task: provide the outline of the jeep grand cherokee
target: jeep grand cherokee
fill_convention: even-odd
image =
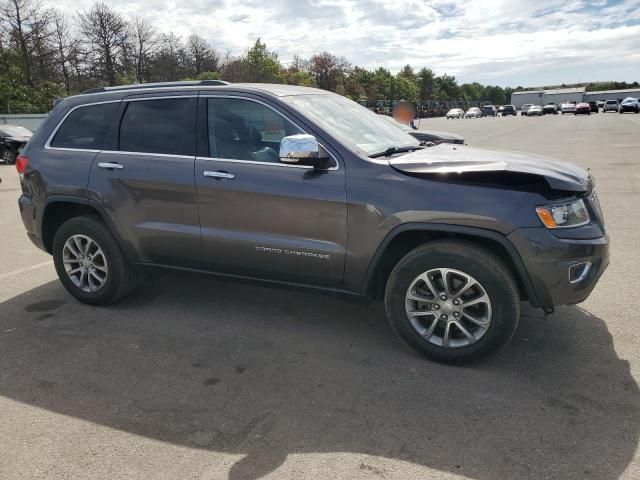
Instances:
[[[587,298],[608,262],[608,241],[592,178],[582,168],[523,153],[492,151],[445,143],[429,146],[355,102],[322,90],[286,85],[228,84],[216,80],[190,83],[152,84],[98,89],[60,101],[16,160],[22,191],[18,204],[29,237],[38,247],[52,254],[59,279],[71,295],[86,304],[105,305],[119,300],[134,288],[140,269],[154,267],[205,272],[224,277],[275,282],[289,288],[300,286],[367,299],[383,299],[390,324],[406,344],[436,361],[459,363],[476,359],[508,343],[518,324],[521,300],[551,312],[554,306],[580,302]]]

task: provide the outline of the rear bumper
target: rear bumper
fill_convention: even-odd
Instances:
[[[35,246],[42,250],[46,251],[38,228],[37,229],[38,223],[36,215],[37,211],[30,196],[23,194],[18,198],[18,203],[21,217],[29,238],[33,242]]]
[[[607,235],[598,238],[583,240],[557,238],[546,229],[542,228],[524,228],[516,230],[509,235],[509,239],[518,251],[528,271],[535,297],[530,299],[534,307],[551,307],[561,305],[580,303],[588,297],[609,263],[609,240]],[[572,283],[569,277],[569,269],[574,265],[582,264],[586,262],[590,263],[590,267],[583,279]]]

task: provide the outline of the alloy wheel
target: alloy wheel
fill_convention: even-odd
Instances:
[[[414,279],[407,291],[405,298],[405,307],[407,318],[416,332],[432,344],[446,348],[456,348],[465,347],[477,342],[486,334],[491,323],[492,315],[491,301],[483,286],[473,277],[459,270],[447,268],[436,268],[423,273]]]
[[[89,293],[93,293],[103,288],[107,280],[109,272],[107,260],[103,251],[96,241],[86,235],[77,234],[68,238],[63,246],[62,258],[65,270],[69,278],[74,285],[83,291]]]

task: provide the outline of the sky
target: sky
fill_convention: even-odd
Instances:
[[[149,20],[163,33],[171,32],[184,37],[196,32],[222,52],[242,53],[260,37],[285,65],[297,54],[305,58],[323,50],[346,58],[353,64],[373,69],[382,66],[395,73],[408,63],[417,68],[428,67],[438,74],[454,75],[460,82],[476,82],[506,86],[534,86],[595,81],[640,81],[640,0],[341,0],[108,0],[107,4],[128,18],[141,17]],[[77,10],[87,10],[93,2],[89,0],[44,0],[45,4],[59,9],[72,17]]]

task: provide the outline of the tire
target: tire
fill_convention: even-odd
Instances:
[[[66,290],[79,301],[91,305],[105,305],[116,302],[131,292],[136,285],[137,275],[133,268],[127,261],[114,237],[98,215],[89,215],[72,218],[61,225],[55,233],[52,252],[55,267],[59,278]],[[65,248],[66,242],[75,236],[80,236],[81,247],[83,237],[91,240],[101,251],[104,262],[100,261],[106,269],[105,279],[99,288],[92,289],[88,281],[95,277],[87,274],[79,287],[71,278],[65,266],[65,258],[72,258],[69,248]],[[74,269],[80,266],[80,262],[67,262],[69,268]],[[82,250],[76,244],[72,244],[77,252]],[[94,261],[99,256],[94,249],[92,253],[96,254]],[[96,270],[96,274],[102,275],[102,270]]]
[[[480,359],[503,348],[511,340],[519,322],[520,308],[517,285],[505,265],[492,253],[468,241],[450,240],[439,240],[424,244],[410,252],[397,263],[388,280],[385,293],[385,305],[388,319],[395,332],[406,345],[422,355],[437,362],[452,364],[466,364]],[[413,319],[422,319],[430,325],[437,324],[433,336],[427,337],[425,332],[419,332],[407,313],[407,308],[418,309],[418,301],[411,306],[412,300],[407,299],[409,288],[413,289],[422,274],[435,272],[449,268],[447,276],[453,283],[458,272],[474,279],[491,302],[480,307],[488,309],[488,314],[481,314],[489,318],[488,327],[482,329],[458,313],[455,321],[442,320],[443,316],[420,316]],[[456,322],[465,324],[466,329],[479,339],[471,341],[457,326],[451,326],[450,346],[455,341],[458,345],[444,347],[445,325],[451,325]],[[454,307],[450,298],[439,307],[423,305],[431,312],[449,312],[448,316],[457,315],[452,309],[460,309],[465,307]],[[479,316],[478,311],[468,312],[477,306],[466,307],[465,312]],[[438,331],[442,336],[438,345]]]
[[[12,150],[8,148],[4,148],[2,151],[2,159],[4,163],[8,165],[15,164],[16,159],[17,157],[17,153]]]

